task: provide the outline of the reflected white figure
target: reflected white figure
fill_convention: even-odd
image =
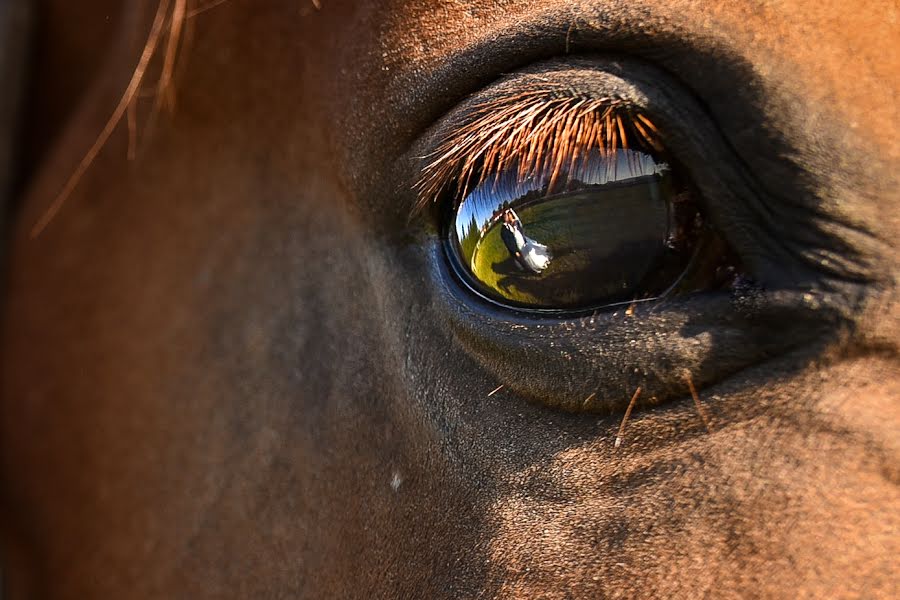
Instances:
[[[518,264],[534,273],[539,274],[547,268],[552,257],[547,247],[524,235],[522,224],[515,212],[508,208],[504,214],[501,236],[510,253],[514,255]]]

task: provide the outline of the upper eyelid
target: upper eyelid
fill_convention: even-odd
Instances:
[[[737,148],[715,112],[710,109],[710,99],[698,94],[695,87],[654,62],[616,54],[568,56],[532,63],[520,71],[495,79],[467,100],[457,103],[411,146],[403,186],[407,190],[417,189],[418,194],[409,193],[410,203],[405,210],[417,214],[438,194],[423,194],[422,170],[438,156],[431,156],[445,139],[453,139],[453,132],[480,99],[489,98],[505,85],[515,86],[526,75],[538,75],[543,84],[554,81],[570,85],[569,72],[580,69],[591,73],[569,86],[576,90],[591,90],[599,97],[618,91],[635,105],[646,109],[665,136],[665,155],[674,155],[701,192],[702,204],[712,223],[726,233],[748,267],[764,284],[777,287],[817,284],[824,272],[817,255],[808,251],[810,239],[824,252],[843,247],[835,233],[821,229],[813,215],[821,203],[814,188],[810,188],[800,167],[789,162],[779,161],[795,177],[786,179],[783,175],[775,182],[766,172],[755,169],[753,160],[764,154],[769,157],[792,156],[790,141],[776,135],[761,136],[759,143],[745,142]],[[731,115],[740,114],[741,121],[754,120],[762,124],[755,131],[765,131],[765,114],[760,112],[751,95],[749,100],[742,95],[732,96]],[[868,269],[860,257],[852,255],[837,268],[828,267],[827,277],[844,280]],[[605,73],[618,77],[621,84],[618,88],[603,77]],[[446,169],[452,175],[442,179],[451,183],[460,169]],[[735,85],[743,78],[736,74],[729,83]],[[713,94],[712,102],[721,102],[722,94]],[[720,65],[712,70],[718,72],[731,67]],[[447,194],[438,186],[442,201]]]
[[[409,223],[421,215],[435,195],[422,193],[422,170],[437,146],[436,134],[446,133],[448,117],[459,111],[473,95],[478,96],[504,79],[507,74],[529,69],[536,64],[556,62],[563,68],[577,62],[592,63],[597,59],[615,66],[622,64],[635,65],[658,78],[679,84],[681,90],[694,97],[731,98],[734,86],[756,89],[754,73],[744,65],[742,57],[723,47],[694,46],[693,39],[681,30],[644,32],[639,25],[644,21],[631,21],[626,14],[615,17],[601,27],[609,15],[598,18],[596,31],[581,30],[578,40],[569,47],[558,42],[565,39],[569,27],[564,14],[547,13],[535,16],[524,28],[522,21],[511,27],[501,24],[490,35],[471,40],[452,55],[442,56],[432,69],[425,65],[406,71],[403,64],[392,65],[389,112],[383,123],[405,122],[409,133],[378,128],[372,130],[374,136],[399,136],[405,169],[392,171],[399,182],[394,191],[409,200],[399,210],[399,217]],[[682,79],[677,73],[716,73],[716,77]],[[704,101],[693,104],[702,107],[708,123],[710,113]],[[742,105],[743,97],[731,100]]]
[[[683,82],[698,96],[732,99],[734,86],[756,90],[756,74],[741,56],[725,45],[696,44],[697,36],[681,27],[668,27],[666,22],[657,22],[648,30],[646,10],[599,11],[586,20],[569,8],[548,7],[545,11],[529,11],[513,21],[488,23],[478,35],[464,40],[461,47],[454,47],[453,53],[441,53],[442,44],[434,44],[439,51],[422,62],[390,63],[390,83],[384,86],[391,98],[388,123],[402,115],[413,131],[423,131],[471,93],[489,86],[501,73],[508,73],[545,60],[596,53],[611,53],[653,64],[670,74],[692,74],[690,80]],[[696,73],[716,74],[712,77],[693,78]]]

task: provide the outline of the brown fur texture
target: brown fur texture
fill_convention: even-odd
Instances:
[[[70,10],[91,23],[112,14],[113,30],[73,28],[69,38],[45,39],[40,64],[67,68],[35,71],[34,89],[42,91],[24,143],[38,158],[10,231],[4,308],[0,450],[4,583],[12,600],[111,598],[892,598],[898,596],[900,331],[897,302],[900,168],[898,20],[896,3],[791,0],[776,3],[618,0],[325,1],[320,8],[293,0],[231,0],[197,17],[172,116],[158,119],[129,161],[127,121],[114,131],[40,237],[30,235],[113,115],[138,66],[158,2],[48,2],[40,10],[60,31]],[[762,283],[748,294],[693,296],[648,308],[542,321],[482,308],[448,277],[431,214],[409,222],[423,161],[445,138],[444,118],[477,94],[539,63],[558,76],[576,59],[617,68],[655,102],[650,118],[712,208],[709,215]],[[608,402],[610,416],[561,413],[528,398],[556,392]],[[655,406],[644,378],[672,377],[671,394]],[[645,390],[629,419],[619,449],[613,441],[636,386]],[[712,428],[707,432],[682,377],[687,367]],[[62,123],[51,135],[35,123]]]

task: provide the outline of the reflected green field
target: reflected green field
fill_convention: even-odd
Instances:
[[[668,207],[656,182],[637,184],[538,200],[515,208],[527,236],[547,246],[553,257],[548,268],[541,275],[518,269],[500,236],[501,223],[494,223],[477,243],[467,240],[472,251],[470,266],[475,276],[488,291],[514,303],[533,306],[577,306],[594,299],[627,300],[625,293],[640,283],[657,262],[664,249],[669,225]]]

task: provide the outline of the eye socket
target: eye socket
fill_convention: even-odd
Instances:
[[[639,108],[615,95],[595,97],[539,80],[499,94],[471,108],[465,121],[459,123],[435,153],[439,157],[425,168],[419,190],[439,198],[441,189],[456,188],[445,209],[443,228],[446,250],[454,270],[467,287],[487,300],[513,308],[547,311],[577,311],[652,299],[689,290],[717,288],[737,270],[735,258],[721,252],[725,246],[704,219],[699,200],[683,170],[668,155],[657,127]]]
[[[723,136],[714,117],[682,83],[651,65],[626,58],[598,56],[564,57],[509,72],[453,107],[416,141],[403,168],[414,174],[415,237],[408,237],[414,252],[424,251],[428,276],[420,280],[429,286],[438,323],[467,354],[511,393],[554,407],[577,412],[623,411],[636,386],[651,404],[688,394],[682,374],[688,369],[695,385],[706,386],[742,369],[828,335],[841,320],[833,311],[809,300],[826,299],[794,254],[803,241],[781,235],[783,218],[790,226],[803,220],[760,186],[760,180]],[[522,234],[547,247],[549,262],[541,272],[546,275],[563,254],[549,229],[564,229],[552,216],[561,213],[583,232],[564,234],[571,247],[580,245],[593,263],[567,269],[581,291],[565,298],[557,285],[543,287],[542,275],[532,275],[541,297],[515,298],[472,265],[476,242],[491,243],[486,237],[508,203],[522,223]],[[642,242],[622,260],[609,260],[611,247]],[[611,306],[640,301],[646,297],[662,299],[622,311]],[[630,188],[631,202],[616,201],[617,188]],[[479,234],[468,239],[473,215]],[[603,278],[584,276],[594,266]],[[494,239],[495,252],[510,252]]]

